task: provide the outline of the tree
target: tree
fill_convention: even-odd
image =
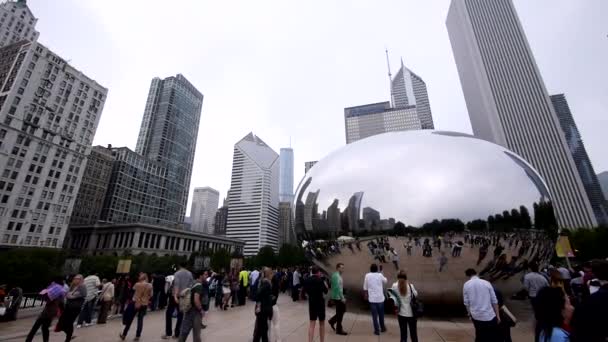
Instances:
[[[283,244],[279,250],[278,256],[276,259],[278,265],[282,267],[290,267],[305,264],[306,262],[305,254],[303,249],[295,245],[287,244]]]
[[[213,253],[211,257],[210,264],[213,270],[217,272],[221,271],[222,269],[225,271],[229,271],[230,269],[231,255],[228,251],[224,249],[220,249]]]
[[[256,259],[258,266],[265,266],[272,267],[276,266],[277,262],[274,250],[271,246],[265,246],[261,248],[260,249],[257,255]]]
[[[400,221],[399,221],[394,225],[393,229],[393,233],[396,235],[403,236],[405,235],[406,228],[404,224]]]
[[[527,208],[524,205],[520,206],[520,222],[521,228],[527,229],[531,229],[532,225],[532,223],[530,215]]]

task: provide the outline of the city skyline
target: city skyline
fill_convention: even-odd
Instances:
[[[202,26],[185,19],[180,27],[190,34],[177,37],[168,47],[183,45],[193,33],[209,25],[217,28],[213,35],[203,35],[200,40],[212,45],[203,52],[192,46],[192,53],[181,56],[149,54],[144,62],[133,54],[147,53],[154,40],[176,35],[171,29],[161,32],[151,26],[165,12],[173,13],[179,9],[138,3],[126,4],[125,12],[115,16],[111,8],[94,3],[49,2],[30,0],[27,4],[38,19],[37,28],[41,33],[40,41],[73,60],[76,66],[110,89],[107,105],[94,144],[135,147],[135,132],[139,126],[150,77],[183,73],[207,95],[201,126],[190,191],[196,186],[207,184],[226,194],[230,177],[230,159],[233,142],[252,129],[272,146],[284,146],[292,135],[296,165],[323,157],[343,144],[344,135],[333,133],[343,124],[342,109],[352,104],[377,102],[388,98],[384,47],[394,56],[403,55],[405,63],[423,76],[427,85],[436,129],[471,132],[444,22],[450,1],[419,4],[414,9],[411,4],[397,4],[387,20],[357,29],[353,23],[374,13],[385,13],[384,8],[367,4],[359,4],[346,9],[333,6],[319,19],[320,25],[306,33],[316,38],[310,41],[298,31],[303,21],[290,15],[279,15],[293,8],[283,4],[263,14],[268,24],[255,28],[256,33],[239,37],[245,28],[230,21],[219,25],[217,20],[205,17],[209,10],[193,10]],[[598,1],[567,3],[514,1],[549,93],[565,93],[595,169],[598,173],[608,169],[608,158],[601,152],[602,134],[608,119],[600,114],[605,112],[607,86],[600,81],[602,72],[593,71],[608,54],[605,36],[596,23],[605,11]],[[293,108],[286,116],[284,110],[288,102],[298,101],[298,87],[309,87],[313,81],[314,102]],[[221,45],[226,40],[247,46],[259,42],[264,49],[248,58],[233,58],[241,53],[237,44]],[[133,25],[130,7],[143,10],[135,31],[121,36],[126,24]],[[280,48],[283,38],[290,35],[309,52]],[[313,60],[319,71],[291,67],[307,59]],[[573,53],[555,58],[553,51],[556,42]],[[61,23],[67,11],[82,14],[69,23]],[[314,9],[303,6],[299,14],[305,19],[315,13]],[[241,20],[249,10],[246,5],[235,13],[234,20]],[[289,61],[291,76],[288,81],[283,76],[286,65],[278,60]],[[304,170],[296,166],[294,181],[298,185]],[[285,33],[273,33],[276,25],[285,25]],[[423,33],[402,35],[416,26]],[[313,127],[322,139],[309,139]],[[94,33],[99,38],[90,42],[85,38]],[[344,14],[334,22],[334,14],[343,10]],[[342,43],[335,44],[336,35],[344,36]],[[143,36],[143,41],[134,42],[133,35]],[[221,56],[220,50],[226,50],[232,57]],[[205,8],[209,6],[192,3],[193,8]],[[312,112],[314,120],[294,119],[307,117]],[[219,6],[216,10],[222,13],[228,9]],[[330,30],[330,35],[325,38],[321,33]],[[73,33],[73,24],[82,28]],[[205,160],[215,160],[210,168]],[[69,32],[73,39],[62,39]],[[139,63],[137,68],[130,68],[133,62]],[[230,118],[230,131],[227,125],[225,118]],[[563,20],[564,13],[568,13],[568,21]],[[391,64],[398,65],[398,59],[393,59]],[[92,57],[92,50],[101,52]],[[322,74],[324,82],[316,81]],[[116,55],[104,51],[119,51]],[[73,45],[74,39],[83,44]],[[346,23],[342,17],[351,17]],[[111,71],[104,65],[113,65]],[[221,69],[220,75],[212,69]],[[422,49],[409,49],[417,45]],[[274,89],[275,84],[284,90]]]

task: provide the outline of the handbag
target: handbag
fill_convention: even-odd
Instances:
[[[412,309],[413,317],[418,318],[422,316],[424,312],[424,306],[422,302],[418,300],[412,289],[412,285],[410,284],[409,284],[411,296],[410,305]]]
[[[503,305],[500,309],[500,313],[499,311],[501,322],[510,328],[514,327],[517,323],[517,319],[510,311],[506,306],[507,305]]]

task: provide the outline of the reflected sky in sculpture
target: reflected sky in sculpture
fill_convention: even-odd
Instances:
[[[356,220],[373,220],[379,223],[373,230],[393,229],[395,222],[401,221],[407,226],[417,227],[436,219],[459,219],[465,222],[477,219],[486,220],[489,216],[525,206],[533,220],[533,204],[549,200],[547,188],[542,179],[527,162],[501,146],[461,133],[425,130],[387,133],[371,137],[345,146],[322,159],[305,175],[296,192],[296,230],[342,232],[354,229],[352,223]]]

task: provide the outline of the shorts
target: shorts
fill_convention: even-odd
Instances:
[[[325,307],[324,303],[309,303],[309,317],[310,321],[314,321],[318,320],[322,322],[325,321]]]

